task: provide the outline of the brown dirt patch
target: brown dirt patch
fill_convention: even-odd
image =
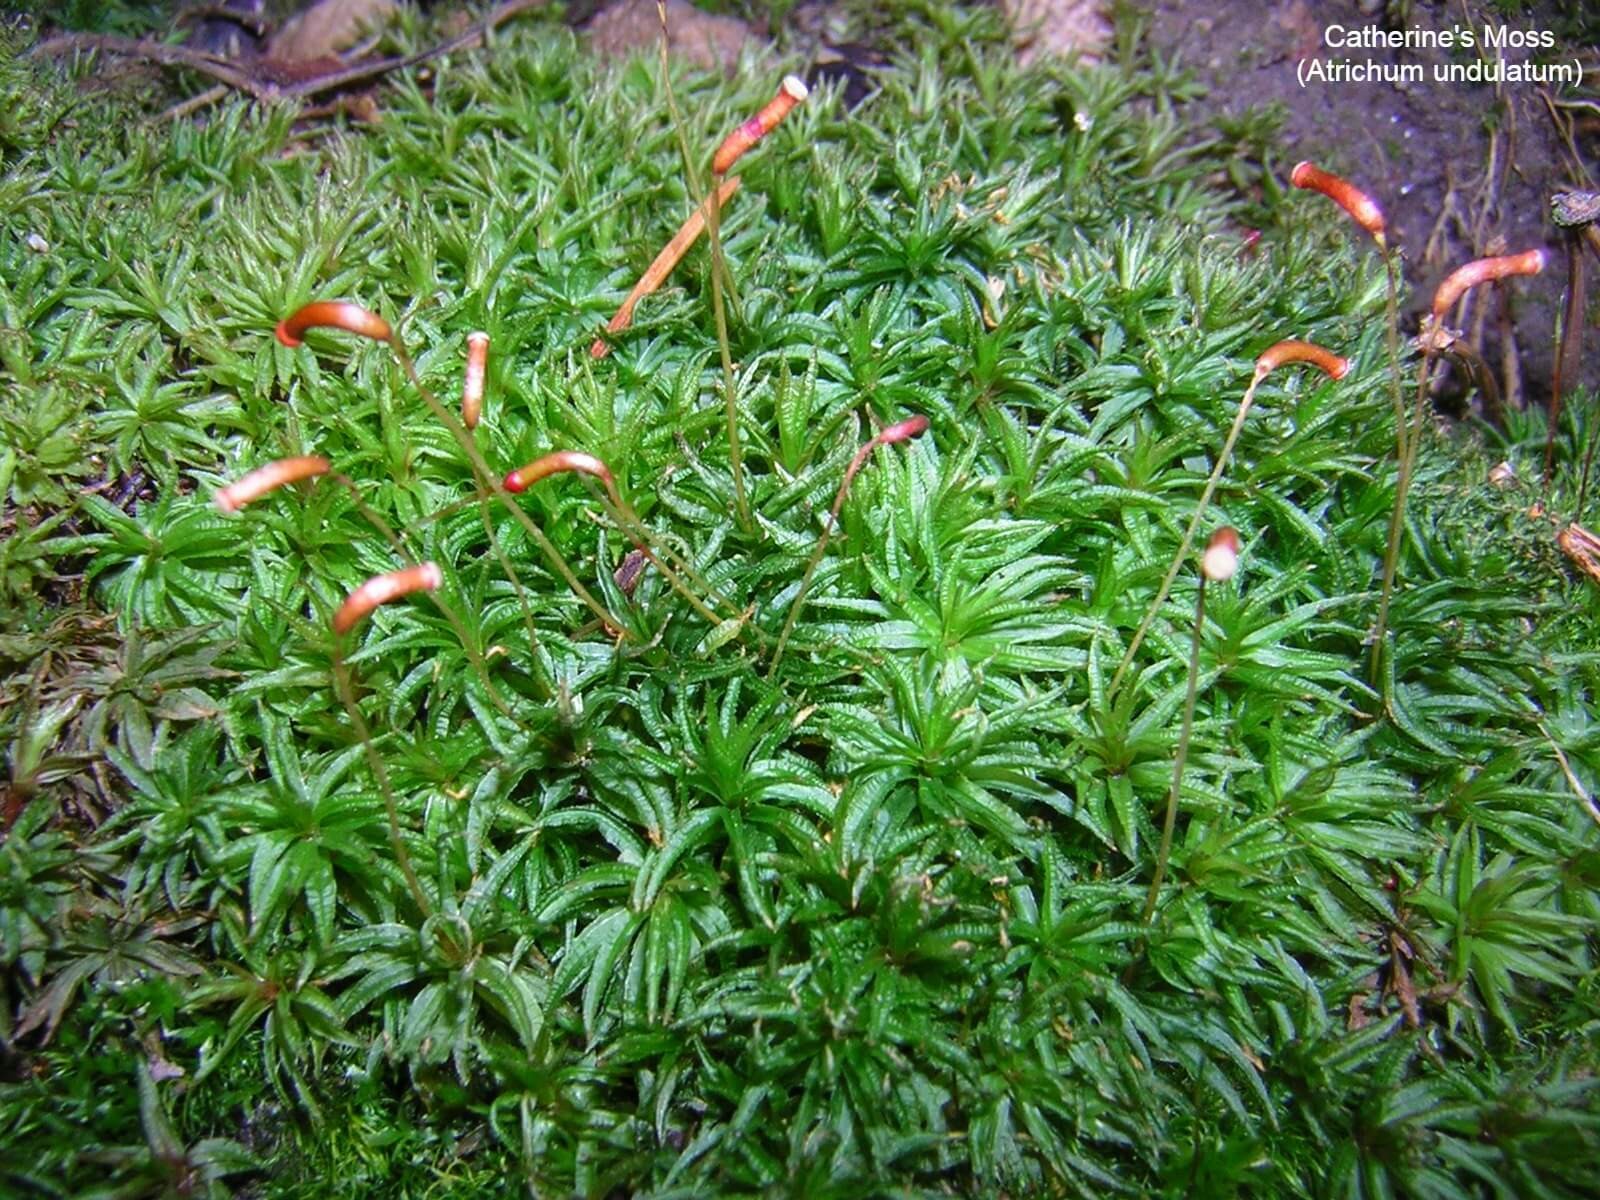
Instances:
[[[1379,200],[1405,256],[1411,326],[1442,278],[1457,265],[1484,254],[1544,247],[1553,256],[1547,273],[1520,286],[1510,329],[1530,399],[1543,400],[1549,393],[1553,332],[1566,278],[1560,238],[1548,215],[1551,193],[1584,184],[1578,159],[1594,165],[1600,144],[1600,105],[1586,110],[1600,93],[1600,53],[1594,45],[1600,14],[1569,5],[1539,4],[1509,19],[1487,4],[1474,2],[1389,4],[1296,0],[1157,0],[1150,8],[1150,43],[1164,55],[1178,55],[1209,87],[1189,116],[1202,120],[1276,102],[1287,111],[1277,168],[1285,178],[1292,163],[1304,157],[1348,176]],[[1435,68],[1497,55],[1483,44],[1485,27],[1550,34],[1558,44],[1551,50],[1504,49],[1505,62],[1580,61],[1586,76],[1579,90],[1522,82],[1483,84],[1436,80]],[[1331,25],[1368,37],[1363,31],[1472,29],[1477,45],[1471,49],[1330,47]],[[1300,80],[1310,60],[1386,68],[1415,63],[1423,80]],[[1490,304],[1469,320],[1468,337],[1483,344],[1498,372],[1503,334],[1499,312]],[[1559,118],[1574,124],[1572,147],[1566,145],[1541,91],[1549,94]],[[1600,377],[1593,353],[1583,378],[1592,388]]]

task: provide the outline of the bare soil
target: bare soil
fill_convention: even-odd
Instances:
[[[1473,257],[1545,247],[1551,263],[1543,277],[1518,283],[1511,313],[1491,301],[1472,309],[1466,333],[1500,374],[1508,350],[1530,402],[1544,402],[1550,394],[1554,328],[1566,283],[1565,245],[1549,214],[1552,193],[1589,184],[1583,175],[1600,161],[1600,13],[1593,6],[1536,4],[1509,19],[1493,6],[1468,0],[1385,5],[1351,0],[1155,0],[1147,5],[1150,43],[1165,56],[1177,55],[1208,87],[1189,115],[1203,122],[1271,103],[1283,106],[1281,170],[1304,158],[1345,175],[1380,201],[1405,259],[1411,329],[1443,276]],[[1435,81],[1434,65],[1497,55],[1483,45],[1485,27],[1551,33],[1557,48],[1533,52],[1539,61],[1580,62],[1586,77],[1577,89],[1522,82],[1479,84]],[[1329,47],[1328,29],[1336,25],[1350,31],[1471,28],[1479,45],[1469,50]],[[1301,81],[1302,64],[1315,60],[1393,68],[1410,62],[1422,67],[1423,81]],[[1592,353],[1582,378],[1592,389],[1600,379],[1600,357]],[[1530,61],[1528,50],[1505,49],[1506,62]]]

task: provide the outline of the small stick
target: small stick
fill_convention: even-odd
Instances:
[[[484,387],[490,341],[487,332],[475,331],[467,335],[467,351],[461,407],[461,420],[464,427],[470,431],[476,428],[481,418]]]
[[[876,448],[908,440],[925,432],[929,426],[928,417],[918,414],[886,427],[857,450],[847,468],[830,510],[828,519],[806,568],[777,644],[769,671],[769,677],[776,671],[803,604],[811,582],[836,524],[851,482]]]
[[[31,56],[63,55],[85,49],[137,56],[165,65],[186,67],[211,76],[260,100],[315,95],[396,70],[407,68],[458,49],[473,47],[503,22],[523,12],[542,5],[546,0],[505,0],[476,25],[457,37],[412,54],[362,63],[281,85],[273,78],[259,77],[234,68],[222,57],[150,40],[134,40],[108,35],[67,33],[42,41],[29,52]]]
[[[679,229],[648,267],[605,328],[606,334],[615,335],[631,326],[634,310],[638,302],[655,291],[661,286],[705,228],[711,201],[709,197],[682,223]],[[725,206],[740,187],[741,179],[737,175],[721,183],[716,194],[717,207]],[[610,352],[610,344],[602,337],[595,339],[590,348],[591,357],[598,360]]]

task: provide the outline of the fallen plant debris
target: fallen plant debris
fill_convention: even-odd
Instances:
[[[620,333],[631,326],[634,311],[639,301],[659,289],[706,227],[707,216],[713,203],[709,196],[683,223],[641,276],[605,327],[605,336],[597,337],[591,345],[590,355],[597,360],[610,353],[611,343],[606,339]],[[720,210],[740,188],[741,177],[735,176],[719,182],[715,194],[715,203]]]
[[[147,39],[131,39],[107,34],[65,33],[40,41],[28,52],[32,57],[63,57],[86,52],[128,56],[170,67],[181,67],[212,78],[259,101],[313,97],[417,66],[446,54],[478,45],[495,29],[519,14],[544,6],[546,0],[505,0],[471,29],[449,40],[411,54],[351,64],[323,57],[305,61],[294,43],[285,44],[286,57],[273,57],[271,38],[266,53],[236,59]],[[186,115],[188,106],[178,106],[173,115]]]

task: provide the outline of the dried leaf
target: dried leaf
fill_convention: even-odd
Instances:
[[[286,22],[267,42],[266,57],[283,62],[301,62],[329,57],[359,41],[362,37],[376,31],[393,18],[397,7],[393,0],[320,0]]]
[[[1557,535],[1558,546],[1580,570],[1600,584],[1600,539],[1586,529],[1576,524],[1570,524]]]
[[[199,689],[187,687],[162,695],[153,709],[159,719],[185,721],[206,719],[218,715],[221,710],[211,698]]]

